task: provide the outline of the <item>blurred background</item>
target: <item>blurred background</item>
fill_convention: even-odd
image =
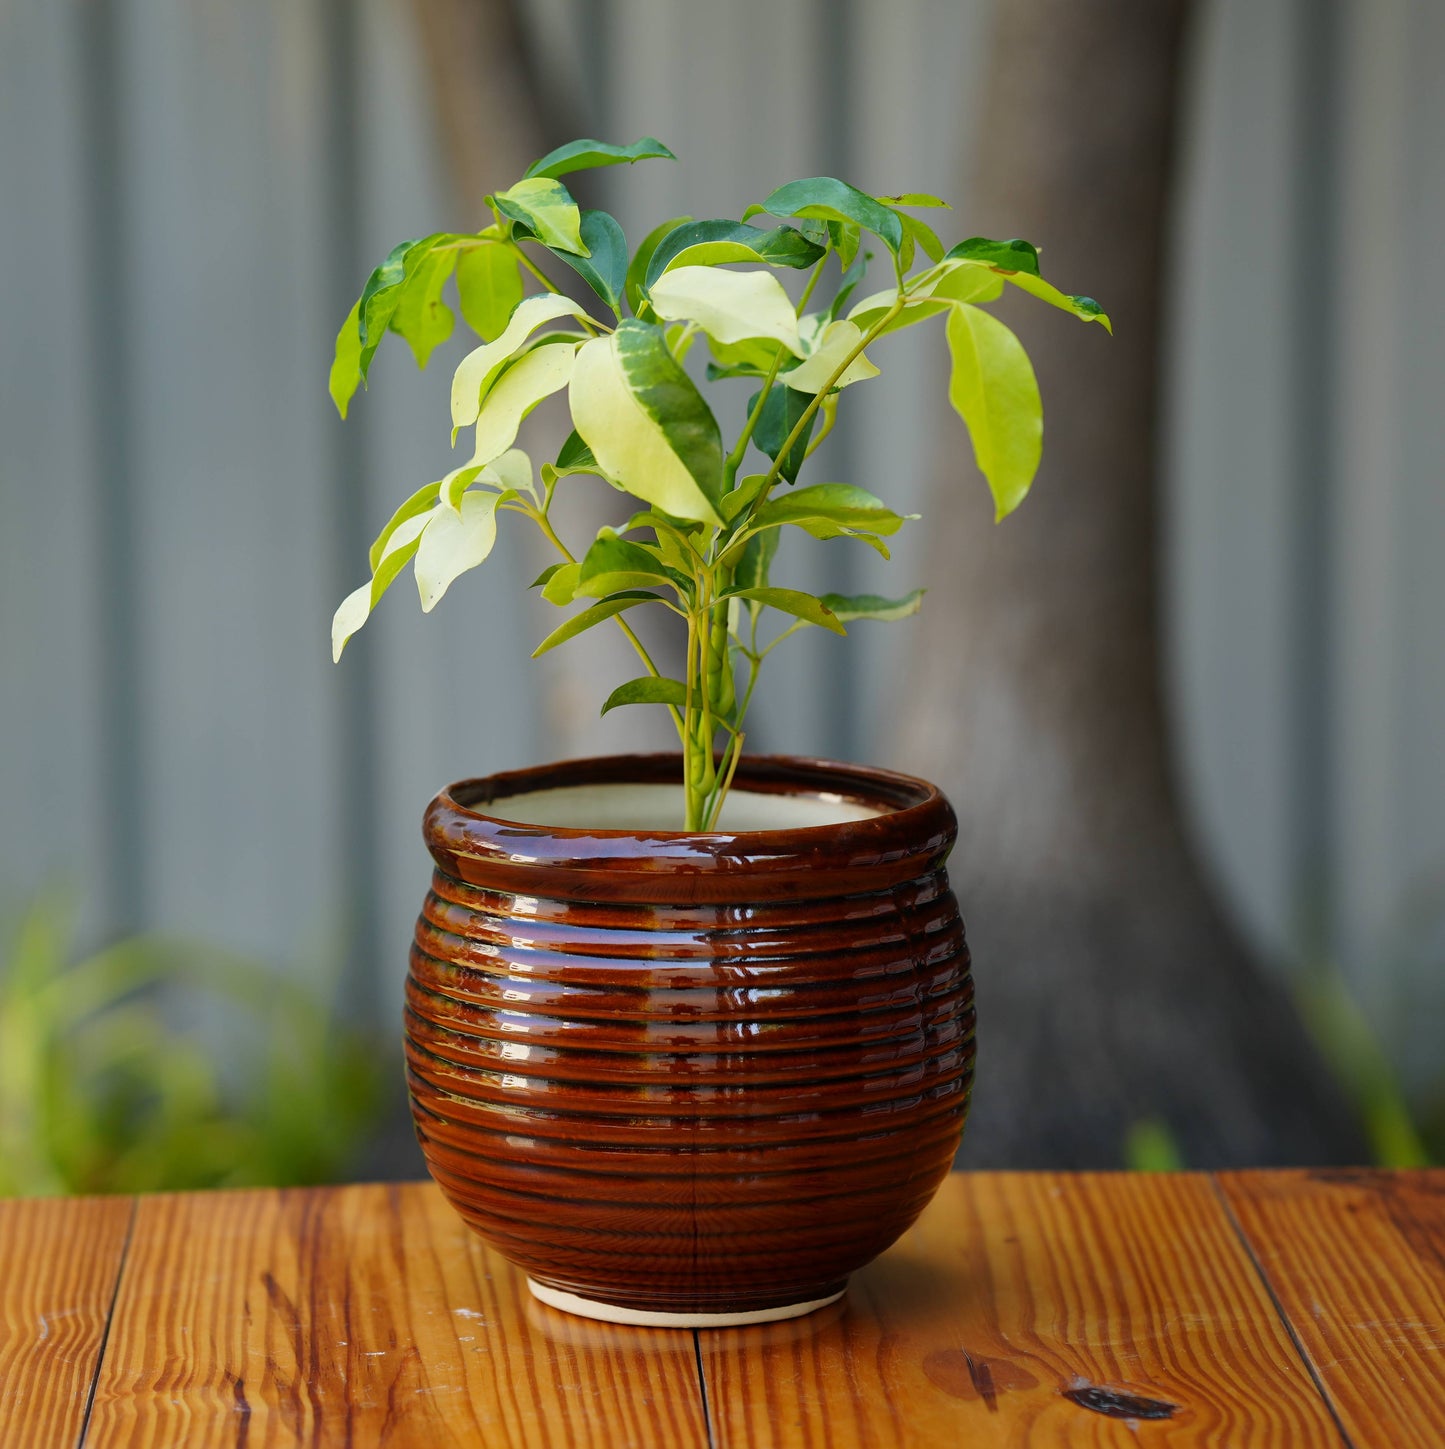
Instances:
[[[428,798],[447,781],[567,755],[667,744],[662,722],[596,712],[626,660],[598,644],[528,661],[550,610],[525,589],[543,561],[517,531],[427,619],[399,586],[335,668],[327,654],[331,610],[365,575],[365,548],[398,501],[446,467],[448,377],[468,344],[455,337],[421,375],[402,346],[385,346],[344,427],[325,396],[332,338],[368,273],[398,239],[483,224],[482,196],[573,135],[662,138],[680,157],[580,178],[580,199],[615,212],[633,243],[670,215],[733,216],[793,176],[836,174],[871,192],[934,191],[955,201],[944,236],[1029,236],[1055,283],[1100,298],[1116,332],[1009,311],[1038,364],[1046,415],[1045,467],[1025,509],[998,529],[945,390],[941,328],[894,338],[879,379],[846,395],[824,468],[924,517],[883,561],[800,547],[790,562],[801,587],[929,593],[921,619],[800,639],[761,703],[749,747],[890,763],[943,783],[963,822],[955,870],[980,982],[980,1074],[964,1164],[1085,1166],[1418,1160],[1445,1150],[1445,571],[1445,295],[1431,280],[1445,220],[1445,10],[1430,0],[83,0],[79,0],[0,0],[0,1193],[421,1174],[405,1118],[398,1018],[407,944],[429,871],[418,824]],[[544,410],[521,441],[539,455],[560,429]]]

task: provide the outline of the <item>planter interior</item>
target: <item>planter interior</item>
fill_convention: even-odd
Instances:
[[[745,759],[717,832],[682,833],[678,757],[648,756],[579,761],[463,783],[441,793],[426,813],[426,837],[437,867],[416,933],[407,988],[407,1069],[417,1132],[433,1176],[467,1221],[530,1278],[540,1298],[571,1311],[628,1322],[717,1323],[786,1316],[833,1300],[851,1272],[881,1252],[914,1220],[950,1167],[967,1113],[974,1058],[972,988],[962,923],[943,868],[956,831],[951,808],[932,786],[889,772],[778,758]]]

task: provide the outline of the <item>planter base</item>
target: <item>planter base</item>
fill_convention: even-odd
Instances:
[[[802,1316],[838,1301],[846,1290],[842,1289],[828,1296],[799,1303],[738,1312],[664,1312],[635,1309],[586,1298],[543,1285],[528,1277],[528,1288],[539,1301],[563,1312],[605,1322],[637,1326],[680,1328],[730,1327],[779,1321]]]

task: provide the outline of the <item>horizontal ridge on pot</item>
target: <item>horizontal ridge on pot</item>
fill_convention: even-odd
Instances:
[[[730,799],[771,826],[688,834],[656,825],[657,789],[681,778],[678,756],[633,756],[571,762],[454,785],[430,804],[424,830],[437,867],[413,943],[406,1012],[408,1076],[417,1131],[433,1175],[467,1222],[539,1284],[603,1304],[648,1311],[696,1314],[761,1310],[827,1297],[911,1224],[950,1167],[966,1115],[973,1073],[973,993],[962,923],[943,868],[956,831],[952,809],[931,785],[890,772],[787,758],[743,759]],[[614,820],[632,788],[652,800],[629,829],[580,817],[574,826],[527,823],[529,809],[546,818],[576,800],[609,802],[602,814]]]

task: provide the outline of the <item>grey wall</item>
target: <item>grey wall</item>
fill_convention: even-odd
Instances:
[[[1426,279],[1440,266],[1445,202],[1445,107],[1437,80],[1445,52],[1445,12],[1430,0],[1215,0],[1197,38],[1179,224],[1167,546],[1172,600],[1173,691],[1186,780],[1200,834],[1225,893],[1261,950],[1276,962],[1335,959],[1416,1091],[1441,1090],[1445,1036],[1445,582],[1438,565],[1445,539],[1444,298]]]
[[[539,561],[513,540],[424,621],[403,582],[334,670],[326,652],[330,609],[363,575],[365,545],[398,499],[445,466],[445,388],[457,342],[420,377],[402,349],[385,349],[346,429],[324,397],[331,336],[367,269],[395,239],[461,221],[434,156],[426,80],[402,0],[11,0],[0,8],[0,866],[0,904],[14,905],[57,874],[76,883],[88,936],[144,925],[204,932],[282,961],[346,960],[357,1007],[389,1017],[426,868],[417,825],[426,798],[448,778],[651,738],[635,719],[594,722],[606,653],[540,671],[525,661],[543,618],[519,593]],[[1445,926],[1445,677],[1440,650],[1442,299],[1428,284],[1445,208],[1439,89],[1445,18],[1431,0],[1214,0],[1197,35],[1180,207],[1169,490],[1171,673],[1184,779],[1212,867],[1249,933],[1275,961],[1333,950],[1420,1087],[1438,1067]],[[988,1],[538,0],[528,15],[580,124],[612,137],[659,134],[685,161],[610,173],[607,198],[634,239],[662,215],[735,213],[788,176],[835,169],[874,190],[927,189],[955,197],[967,232],[966,165],[987,38]],[[804,637],[760,718],[756,745],[857,756],[887,756],[899,636],[862,625],[846,645]],[[939,449],[962,445],[935,370],[942,339],[907,335],[879,354],[886,376],[859,393],[830,457],[841,475],[916,507]],[[821,586],[902,590],[920,579],[921,532],[901,540],[895,563],[800,547],[795,565]]]

